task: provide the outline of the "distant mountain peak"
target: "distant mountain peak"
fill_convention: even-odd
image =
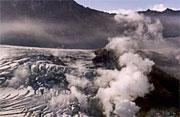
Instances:
[[[176,15],[180,13],[180,10],[175,10],[168,8],[163,11],[159,11],[148,9],[145,11],[139,11],[139,13],[142,13],[146,15],[170,15],[168,16]]]
[[[143,12],[162,12],[160,13],[167,12],[173,12],[177,11],[169,8],[167,8],[163,11],[160,11],[148,9],[145,11]]]
[[[175,11],[169,8],[165,8],[167,9],[163,11]]]
[[[162,12],[167,13],[175,12],[177,11],[169,8],[168,8]]]

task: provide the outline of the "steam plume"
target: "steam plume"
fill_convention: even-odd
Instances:
[[[151,42],[160,41],[162,38],[161,31],[162,33],[162,26],[159,21],[151,21],[151,19],[138,14],[134,12],[129,13],[131,14],[124,15],[120,14],[115,16],[115,18],[119,24],[124,25],[128,30],[123,31],[123,36],[119,37],[116,37],[109,39],[109,43],[106,47],[114,50],[119,58],[119,64],[122,68],[120,71],[116,70],[107,70],[99,69],[98,72],[100,76],[96,79],[95,83],[99,88],[98,92],[96,96],[100,99],[103,105],[104,111],[105,116],[111,116],[114,114],[123,117],[130,117],[134,115],[139,109],[133,101],[138,97],[142,97],[150,91],[153,90],[153,85],[149,83],[147,76],[150,72],[151,68],[154,64],[154,62],[148,59],[144,59],[139,55],[134,53],[136,50],[144,48],[147,42]]]

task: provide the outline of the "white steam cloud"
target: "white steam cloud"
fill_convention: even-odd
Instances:
[[[147,76],[151,71],[151,68],[154,64],[154,62],[148,59],[144,59],[139,55],[134,53],[136,50],[146,48],[146,42],[154,42],[162,40],[162,36],[161,33],[163,28],[159,21],[151,21],[151,19],[138,14],[134,12],[128,12],[130,13],[125,15],[121,14],[115,16],[115,18],[120,25],[124,25],[124,27],[129,27],[127,26],[134,27],[128,29],[123,32],[123,36],[120,37],[116,37],[109,39],[109,43],[106,47],[114,50],[119,58],[119,64],[122,70],[108,70],[100,69],[97,71],[100,76],[96,78],[95,84],[99,89],[96,97],[100,99],[103,106],[105,116],[112,116],[112,114],[122,117],[131,117],[135,115],[139,108],[133,101],[138,97],[142,97],[146,94],[153,90],[153,85],[149,83]],[[150,44],[152,43],[147,43]]]
[[[21,65],[23,66],[20,66],[16,69],[14,73],[14,77],[11,78],[8,82],[8,84],[10,87],[19,88],[19,87],[24,85],[25,84],[25,80],[28,78],[29,74],[29,70],[28,66]]]
[[[57,107],[62,109],[65,108],[69,107],[71,103],[72,104],[77,98],[79,104],[83,107],[86,107],[87,105],[87,99],[86,95],[85,95],[78,91],[76,87],[72,86],[70,89],[70,91],[62,92],[60,92],[58,96],[52,97],[50,101],[50,105],[53,107]]]
[[[121,25],[126,28],[128,29],[126,30],[124,30],[123,35],[127,37],[131,37],[132,39],[141,40],[139,41],[146,40],[161,40],[162,38],[162,31],[163,27],[160,22],[159,20],[153,21],[148,17],[146,17],[135,12],[130,12],[129,14],[125,15],[120,14],[115,16],[115,20]]]
[[[135,12],[132,10],[128,10],[122,9],[119,9],[115,10],[106,11],[109,13],[113,13],[120,14],[118,13],[125,14],[129,14],[131,12]]]
[[[117,103],[115,109],[116,107],[115,114],[120,116],[121,117],[133,117],[135,114],[140,108],[135,105],[135,103],[128,100],[122,100],[124,101],[119,101],[121,102]]]
[[[114,37],[109,39],[110,43],[105,47],[114,49],[118,51],[124,51],[124,49],[122,49],[122,46],[128,49],[134,50],[141,49],[150,51],[154,51],[164,53],[168,53],[172,52],[177,53],[178,47],[173,45],[165,39],[164,40],[162,35],[163,27],[160,21],[158,20],[153,19],[153,20],[149,17],[145,17],[145,16],[132,11],[128,11],[123,13],[121,13],[115,16],[115,19],[124,29],[121,36],[119,37]],[[117,44],[115,43],[121,43],[121,45]],[[123,42],[121,41],[122,39],[123,41]]]
[[[88,86],[89,85],[89,81],[88,80],[84,78],[80,78],[70,75],[66,75],[66,77],[67,81],[71,84],[68,86],[76,86],[82,88],[84,88]]]
[[[104,114],[111,117],[110,113],[113,112],[118,115],[122,115],[122,113],[118,113],[122,111],[121,109],[127,108],[126,110],[130,110],[128,114],[132,114],[137,112],[138,111],[138,107],[132,102],[130,102],[134,100],[138,97],[142,97],[146,94],[153,89],[153,88],[152,84],[150,84],[146,75],[151,71],[151,67],[155,64],[151,61],[147,59],[143,59],[138,55],[130,52],[122,55],[119,59],[119,64],[120,64],[122,68],[120,71],[116,70],[101,70],[98,72],[101,76],[97,78],[96,83],[96,84],[99,88],[97,95],[97,97],[101,99],[105,111]],[[113,105],[115,105],[115,110],[113,110]],[[122,117],[127,117],[127,115],[123,115]],[[131,107],[130,109],[126,107]],[[120,104],[122,103],[123,105]],[[133,106],[129,106],[130,105],[131,105]]]
[[[167,8],[162,4],[155,4],[152,8],[152,10],[158,11],[162,11],[161,12],[165,10]]]

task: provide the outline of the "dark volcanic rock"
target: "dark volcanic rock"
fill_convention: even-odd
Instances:
[[[93,59],[93,63],[97,66],[95,67],[104,67],[108,69],[120,69],[120,67],[118,63],[118,58],[113,50],[103,49],[97,49],[95,52],[96,57]]]
[[[148,76],[150,81],[154,86],[155,89],[144,97],[142,98],[137,98],[135,101],[138,106],[140,106],[143,111],[148,111],[153,108],[160,109],[168,108],[173,107],[178,109],[179,107],[179,80],[178,80],[170,75],[164,72],[155,66],[154,66],[151,72]]]
[[[47,57],[47,60],[49,60],[53,62],[54,64],[66,66],[66,64],[64,64],[60,58],[52,55],[51,55]]]

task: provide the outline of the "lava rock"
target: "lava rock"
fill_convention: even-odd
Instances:
[[[109,49],[97,49],[95,52],[96,57],[92,60],[93,62],[96,66],[97,67],[103,67],[107,69],[120,69],[120,67],[118,63],[118,58],[113,50]]]
[[[51,55],[47,57],[47,60],[49,60],[53,62],[53,64],[61,65],[66,66],[59,58],[60,57],[58,57]]]
[[[140,98],[137,98],[135,101],[138,106],[140,106],[143,111],[148,111],[153,108],[160,109],[173,107],[178,109],[179,107],[179,80],[168,74],[162,71],[162,70],[155,66],[153,66],[153,68],[151,72],[148,76],[149,80],[154,86],[155,89],[144,97]]]

